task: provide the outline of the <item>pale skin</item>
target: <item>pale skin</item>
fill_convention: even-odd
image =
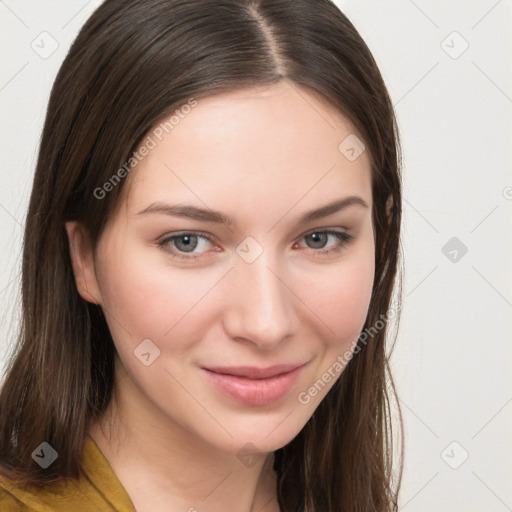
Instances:
[[[120,411],[111,404],[102,421],[93,425],[90,432],[139,511],[278,512],[272,453],[294,439],[335,382],[334,378],[306,404],[299,402],[298,394],[309,389],[353,343],[363,328],[370,301],[374,272],[374,240],[370,161],[366,150],[352,162],[337,147],[354,130],[349,121],[312,91],[283,81],[276,85],[242,90],[205,98],[157,144],[130,175],[117,217],[110,219],[94,253],[79,222],[66,223],[78,292],[84,299],[102,306],[117,350],[116,387],[120,400]],[[307,363],[292,391],[274,404],[252,407],[235,401],[212,385],[200,371],[200,365],[267,367],[278,363]],[[233,220],[232,226],[162,213],[137,214],[155,202],[184,204],[223,212]],[[359,197],[366,205],[353,203],[329,215],[299,225],[298,219],[307,212],[350,196]],[[147,367],[133,352],[147,338],[160,349],[160,355]],[[263,252],[250,264],[235,251],[248,236],[255,240]],[[197,244],[190,254],[179,236],[160,247],[157,243],[172,234],[187,232]],[[262,454],[247,465],[236,454],[249,442]],[[311,235],[327,228],[353,236],[345,243],[333,235]],[[116,430],[111,440],[106,434],[108,418]],[[198,235],[211,234],[211,241]]]

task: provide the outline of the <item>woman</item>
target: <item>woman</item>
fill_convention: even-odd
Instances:
[[[106,0],[82,28],[59,72],[51,94],[27,218],[23,259],[23,320],[18,349],[13,356],[0,395],[0,504],[3,510],[171,510],[320,512],[396,510],[400,473],[394,482],[389,396],[395,396],[384,343],[398,266],[401,202],[398,136],[392,105],[373,57],[352,24],[330,0],[307,0]]]

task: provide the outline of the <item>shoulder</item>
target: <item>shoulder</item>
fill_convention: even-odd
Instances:
[[[16,488],[12,482],[4,477],[0,476],[0,512],[35,512],[37,509],[32,508],[17,497],[15,496],[18,494]]]
[[[0,512],[68,512],[71,510],[78,512],[85,511],[84,505],[84,501],[88,501],[95,505],[104,505],[90,490],[88,487],[75,480],[66,481],[44,486],[21,486],[19,483],[4,477],[0,477]]]
[[[10,495],[5,493],[0,490],[0,510],[3,512],[33,512],[33,509],[30,509]]]
[[[59,511],[62,509],[56,505],[62,500],[63,495],[59,492],[56,493],[56,488],[52,487],[32,487],[22,486],[17,482],[0,475],[0,512],[50,512]]]
[[[63,479],[44,486],[34,486],[22,485],[20,481],[13,480],[4,475],[0,474],[0,512],[90,512],[91,510],[119,512],[136,512],[133,503],[99,448],[92,439],[88,439],[84,451],[83,469],[85,473],[78,479]]]

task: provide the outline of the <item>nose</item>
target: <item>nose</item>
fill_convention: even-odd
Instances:
[[[254,262],[248,263],[241,258],[237,259],[234,270],[230,273],[230,288],[229,309],[225,316],[225,329],[231,338],[240,341],[247,340],[263,350],[272,350],[281,342],[295,333],[298,327],[298,318],[295,311],[294,301],[295,297],[283,272],[268,251],[264,251]]]

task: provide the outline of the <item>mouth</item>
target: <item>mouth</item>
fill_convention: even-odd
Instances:
[[[303,365],[302,362],[298,364],[280,364],[265,368],[249,367],[245,366],[235,367],[207,367],[203,369],[224,375],[228,375],[242,377],[249,379],[257,380],[266,379],[290,372]]]
[[[295,385],[307,363],[281,364],[265,368],[249,367],[200,367],[212,384],[219,390],[231,398],[245,405],[254,406],[260,406],[272,404],[284,398]]]

